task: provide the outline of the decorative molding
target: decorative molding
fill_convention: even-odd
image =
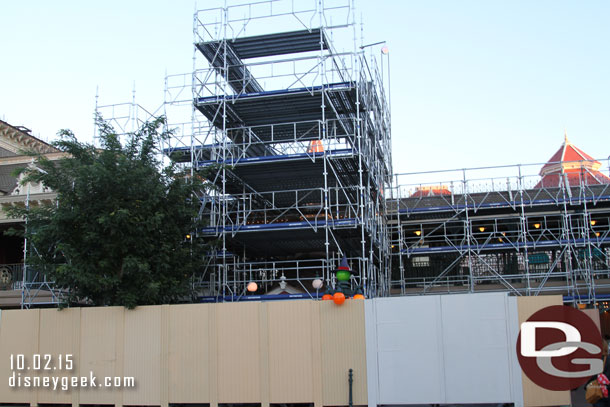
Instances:
[[[26,164],[30,164],[35,162],[35,157],[21,155],[17,156],[0,158],[0,166],[5,165]],[[67,157],[67,153],[61,152],[52,152],[43,154],[46,158],[52,161],[57,160],[64,157]]]
[[[21,130],[12,126],[5,122],[0,121],[0,146],[20,155],[22,150],[28,150],[43,154],[60,152],[57,149],[45,142]]]
[[[11,196],[0,196],[0,223],[20,223],[24,222],[24,219],[13,219],[7,217],[3,210],[4,209],[14,205],[23,207],[26,205],[27,195],[15,195]],[[29,205],[36,206],[44,204],[45,205],[52,204],[56,199],[57,195],[51,191],[46,193],[30,194],[29,201]]]

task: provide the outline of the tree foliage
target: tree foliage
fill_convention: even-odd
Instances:
[[[53,162],[38,154],[34,165],[24,169],[24,182],[42,183],[58,194],[53,204],[10,209],[13,217],[27,217],[26,237],[31,248],[28,263],[46,272],[59,288],[66,290],[68,303],[86,302],[95,305],[121,305],[131,308],[138,305],[168,303],[190,298],[192,277],[198,271],[209,248],[194,237],[201,224],[198,217],[200,191],[208,187],[201,176],[190,177],[173,164],[163,168],[158,158],[161,141],[171,136],[171,132],[162,129],[165,123],[163,117],[146,123],[136,132],[130,133],[124,145],[112,126],[97,118],[101,148],[78,141],[70,131],[62,130],[54,146],[66,154],[65,158]]]

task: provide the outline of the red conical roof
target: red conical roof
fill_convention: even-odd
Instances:
[[[606,184],[610,184],[610,178],[599,171],[601,163],[571,143],[565,134],[564,142],[559,149],[542,168],[539,174],[543,177],[534,188],[551,187],[557,187],[562,183],[568,182],[570,186],[577,186],[583,183],[587,185]]]

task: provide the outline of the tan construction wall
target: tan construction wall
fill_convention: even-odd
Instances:
[[[313,403],[317,406],[339,406],[348,404],[348,368],[354,369],[354,405],[367,404],[365,346],[364,301],[348,301],[340,307],[329,301],[292,301],[287,302],[270,302],[150,306],[129,310],[119,307],[27,310],[4,310],[0,315],[0,403],[98,405],[165,406],[169,404],[209,404],[213,407],[223,403],[261,403],[263,407],[273,403]],[[11,354],[26,355],[26,366],[31,366],[33,354],[51,354],[55,360],[59,354],[73,354],[75,369],[47,372],[51,376],[88,376],[90,371],[100,380],[107,376],[134,376],[137,387],[128,389],[84,388],[69,391],[27,388],[10,388],[8,379],[12,372],[9,363]],[[44,373],[24,370],[21,375],[35,375]]]
[[[522,372],[523,403],[525,407],[571,405],[570,391],[555,391],[547,390],[535,384]],[[524,322],[536,312],[545,307],[563,304],[562,296],[558,295],[551,295],[547,296],[528,296],[518,297],[517,302],[518,308],[519,324]]]

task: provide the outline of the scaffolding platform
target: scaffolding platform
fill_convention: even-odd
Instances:
[[[356,219],[329,220],[327,221],[323,219],[314,219],[310,221],[286,222],[281,222],[261,224],[254,224],[239,226],[227,226],[222,229],[226,232],[238,233],[239,232],[266,231],[275,231],[287,229],[293,230],[304,229],[312,229],[317,230],[318,228],[331,227],[337,227],[354,226],[358,224]],[[208,227],[206,228],[202,228],[200,232],[205,235],[215,235],[220,232],[220,228]]]
[[[610,244],[610,237],[585,239],[542,240],[521,242],[519,241],[507,243],[493,243],[462,245],[453,245],[426,247],[416,247],[403,249],[403,253],[409,255],[420,255],[436,253],[462,253],[472,251],[477,253],[487,251],[493,252],[504,251],[518,251],[526,248],[534,250],[546,250],[550,248],[559,248],[568,245],[580,246],[584,247],[592,241],[595,245],[605,245]]]
[[[357,250],[360,243],[360,221],[356,219],[342,219],[334,220],[314,219],[310,221],[280,222],[269,224],[256,224],[237,226],[226,226],[222,228],[207,227],[200,230],[202,236],[220,236],[224,233],[232,237],[231,242],[228,246],[232,252],[245,252],[250,256],[259,258],[274,257],[293,257],[299,254],[323,253],[326,249],[326,244],[325,228],[341,228],[341,232],[335,235],[344,249]],[[337,251],[338,247],[333,241],[330,246]],[[268,244],[271,239],[274,245]]]
[[[263,89],[240,59],[234,52],[233,47],[226,46],[226,62],[223,58],[219,58],[219,55],[224,55],[224,49],[220,50],[224,43],[218,42],[211,42],[209,43],[196,44],[196,46],[209,61],[216,70],[221,73],[226,64],[227,75],[228,83],[236,93],[245,92],[262,92]]]
[[[336,187],[342,185],[354,185],[359,175],[357,157],[352,149],[342,149],[316,153],[302,153],[261,157],[246,157],[235,160],[218,161],[212,160],[199,162],[198,167],[203,168],[210,165],[223,164],[228,166],[226,170],[236,177],[229,177],[225,180],[226,192],[234,194],[242,192],[244,183],[257,192],[276,191],[281,184],[283,190],[292,190],[314,188],[324,185],[324,174],[325,160],[332,160],[329,164],[338,169],[335,173],[329,168],[326,177],[328,187]],[[217,185],[222,181],[217,179]]]
[[[523,205],[529,207],[564,205],[579,205],[586,201],[593,204],[610,201],[610,185],[592,185],[584,189],[574,187],[568,192],[562,188],[529,189],[523,191],[523,195],[506,191],[499,191],[483,193],[459,194],[440,196],[432,196],[401,198],[399,202],[392,202],[389,206],[389,213],[396,212],[397,205],[401,214],[408,215],[422,213],[436,213],[462,211],[468,209],[477,210],[482,209],[505,208],[514,209]]]
[[[244,93],[237,95],[225,95],[202,97],[195,99],[195,106],[207,119],[219,128],[231,128],[319,120],[323,119],[321,106],[322,102],[322,92],[328,93],[329,97],[337,102],[335,109],[328,102],[324,113],[326,118],[333,119],[355,112],[356,108],[356,91],[354,82],[344,82],[318,86],[249,93]],[[223,106],[227,117],[223,118]],[[362,105],[359,109],[365,109]]]
[[[318,28],[294,31],[274,33],[255,36],[242,37],[234,39],[228,39],[224,41],[212,41],[197,43],[196,46],[211,63],[221,55],[220,48],[225,45],[237,58],[244,59],[282,55],[312,51],[329,50],[329,42],[323,30]]]

